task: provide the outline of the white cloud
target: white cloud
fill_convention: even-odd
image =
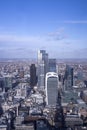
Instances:
[[[68,37],[65,33],[65,29],[63,28],[61,28],[57,30],[56,31],[48,33],[48,35],[51,41],[52,40],[62,40],[67,38]]]
[[[40,40],[40,37],[37,37],[33,36],[35,37],[31,36],[23,36],[9,35],[0,35],[0,41],[3,41],[10,42],[8,41],[13,42],[25,42],[38,41]]]
[[[80,40],[70,39],[68,38],[70,37],[66,37],[65,33],[65,29],[63,28],[61,28],[57,30],[47,34],[48,35],[40,36],[25,36],[9,35],[2,35],[1,33],[0,38],[0,57],[4,57],[8,56],[15,57],[13,56],[17,57],[17,55],[20,57],[31,57],[37,55],[37,50],[40,49],[44,49],[44,48],[49,52],[52,57],[52,55],[54,56],[55,54],[55,57],[66,57],[71,56],[69,57],[73,56],[74,53],[72,53],[77,47],[79,51],[79,49],[78,42],[80,45],[84,42]]]
[[[75,24],[87,24],[87,20],[68,20],[64,21],[64,23]]]

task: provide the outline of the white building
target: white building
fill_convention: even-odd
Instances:
[[[46,75],[45,85],[46,95],[46,103],[47,105],[51,105],[55,106],[57,102],[58,92],[58,77],[57,73],[53,72],[48,72]]]

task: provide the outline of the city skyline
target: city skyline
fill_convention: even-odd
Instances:
[[[0,58],[36,58],[37,56],[37,50],[41,49],[45,49],[50,55],[50,57],[61,58],[86,58],[87,56],[87,43],[86,45],[87,40],[86,36],[87,30],[87,10],[86,6],[87,2],[86,0],[56,0],[36,0],[38,1],[32,0],[33,1],[25,0],[27,1],[21,0],[11,0],[5,1],[7,0],[1,0],[0,3]]]

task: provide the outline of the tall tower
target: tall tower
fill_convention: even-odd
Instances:
[[[4,77],[4,79],[5,91],[9,91],[7,90],[12,89],[12,77],[9,75],[8,75]]]
[[[71,89],[73,85],[73,68],[68,65],[66,65],[65,76],[65,89]]]
[[[49,59],[49,72],[57,72],[56,65],[56,59]]]
[[[33,87],[35,86],[37,82],[36,69],[35,64],[31,64],[30,69],[30,86]]]
[[[49,105],[54,105],[54,107],[57,103],[58,91],[58,77],[57,73],[53,72],[48,72],[46,75],[46,81],[45,79],[46,84],[45,82],[46,88],[45,87],[46,93],[46,104]]]
[[[45,76],[48,70],[48,55],[45,50],[39,50],[38,53],[38,87],[43,90],[45,87]]]
[[[3,77],[0,77],[0,92],[3,92],[5,90],[4,79]]]

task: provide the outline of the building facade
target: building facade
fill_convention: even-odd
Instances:
[[[38,86],[40,89],[44,89],[45,87],[45,76],[48,71],[48,55],[45,50],[39,50],[38,53]]]
[[[56,59],[49,59],[49,65],[48,69],[49,67],[49,72],[57,72],[56,63]]]
[[[35,64],[31,64],[30,69],[30,86],[33,87],[37,84],[37,80],[36,69]]]
[[[71,90],[73,85],[73,68],[68,65],[66,65],[65,75],[64,79],[65,81],[64,85],[65,83],[65,90]]]
[[[50,105],[51,107],[51,105],[55,106],[57,104],[58,90],[58,77],[57,73],[53,72],[48,72],[46,75],[45,85],[46,95],[46,105]]]

